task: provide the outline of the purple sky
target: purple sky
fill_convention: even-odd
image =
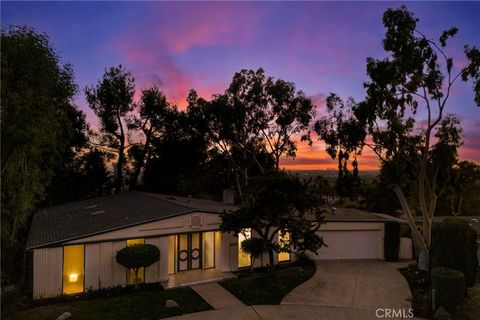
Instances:
[[[366,57],[384,58],[385,54],[380,45],[385,31],[381,21],[383,12],[390,7],[397,7],[402,3],[390,2],[340,2],[295,2],[179,2],[1,2],[2,26],[26,24],[48,34],[63,61],[72,63],[80,90],[76,102],[87,114],[87,119],[95,126],[97,122],[95,116],[87,107],[83,93],[84,86],[96,84],[106,68],[122,63],[134,74],[138,90],[155,84],[164,90],[171,101],[183,108],[189,88],[193,88],[206,98],[225,89],[234,73],[242,69],[263,67],[269,75],[295,82],[297,87],[313,98],[321,114],[325,97],[331,92],[360,99],[364,96],[363,82],[367,80],[365,69]],[[432,38],[438,38],[443,30],[452,26],[459,27],[459,34],[451,43],[449,53],[458,59],[458,66],[462,66],[465,60],[462,54],[463,44],[480,45],[480,2],[437,2],[410,3],[406,4],[420,20],[419,28]],[[480,161],[480,109],[474,105],[472,83],[458,83],[446,111],[460,116],[465,133],[465,144],[461,150],[461,158]],[[335,163],[329,160],[321,144],[317,143],[312,147],[300,145],[298,158],[284,160],[283,165],[289,168],[306,169],[335,168]],[[376,167],[375,156],[366,154],[360,160],[361,169],[371,169]]]

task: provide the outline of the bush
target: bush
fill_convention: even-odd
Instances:
[[[138,289],[138,272],[139,268],[143,267],[147,267],[158,261],[160,257],[160,253],[159,249],[155,246],[150,244],[136,244],[138,245],[128,246],[118,251],[116,255],[116,259],[117,263],[118,263],[126,268],[133,269],[135,270],[135,289]]]
[[[438,307],[444,306],[447,310],[455,310],[456,307],[462,303],[465,293],[465,278],[463,274],[456,270],[442,267],[432,268],[431,275],[432,289],[435,289],[435,302]]]
[[[432,232],[432,242],[430,251],[431,261],[431,267],[444,267],[454,269],[464,273],[466,283],[470,288],[475,284],[476,276],[478,269],[477,244],[477,233],[466,221],[454,218],[446,219],[441,223],[434,225]]]
[[[297,252],[296,255],[295,264],[299,266],[311,266],[315,265],[315,262],[304,252]]]
[[[385,222],[384,249],[384,256],[386,261],[398,261],[399,256],[400,234],[400,224],[397,222]]]

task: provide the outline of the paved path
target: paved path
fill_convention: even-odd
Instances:
[[[215,309],[220,309],[245,306],[243,302],[242,302],[221,286],[217,283],[209,283],[207,284],[203,284],[191,286],[192,289],[196,291],[199,295]]]
[[[375,313],[377,308],[388,308],[401,309],[408,313],[405,319],[409,319],[408,314],[410,293],[408,285],[397,269],[399,265],[381,261],[358,261],[320,261],[317,265],[317,270],[314,276],[304,283],[290,292],[283,300],[281,305],[264,305],[224,307],[219,309],[206,298],[206,292],[198,293],[217,310],[206,311],[179,316],[170,319],[187,320],[209,319],[216,320],[243,320],[278,319],[307,320],[311,319],[332,320],[365,320],[378,319]],[[202,288],[208,292],[206,285]],[[228,304],[220,302],[219,306]],[[221,293],[215,288],[214,292]],[[218,285],[222,289],[227,291]]]

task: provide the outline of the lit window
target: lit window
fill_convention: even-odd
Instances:
[[[279,232],[278,237],[279,242],[278,240],[280,246],[284,245],[284,243],[288,243],[289,239],[290,241],[290,236],[288,232],[283,233]],[[278,255],[278,262],[281,262],[290,261],[290,253],[288,252],[280,252]]]
[[[250,239],[251,237],[251,229],[243,229],[242,232],[238,234],[238,266],[239,268],[252,266],[251,265],[251,259],[249,254],[243,252],[241,248],[241,244],[243,240]]]
[[[204,256],[203,261],[204,265],[204,269],[212,268],[215,267],[215,232],[204,232],[203,235],[203,250]]]
[[[127,284],[135,284],[135,273],[134,269],[128,269],[127,272]],[[127,240],[127,246],[131,246],[145,243],[144,239],[129,239],[131,240]],[[143,267],[138,269],[138,283],[143,283],[144,281],[144,277],[145,271]]]
[[[65,246],[63,249],[63,294],[69,294],[82,293],[84,290],[84,245],[75,245],[71,246]]]

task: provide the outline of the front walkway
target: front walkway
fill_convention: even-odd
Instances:
[[[241,307],[245,304],[242,302],[221,286],[217,283],[209,283],[205,284],[195,285],[191,287],[194,290],[207,302],[215,309],[220,309],[236,307]]]
[[[188,286],[212,282],[217,282],[225,279],[236,278],[236,275],[230,272],[222,272],[214,268],[203,270],[195,270],[185,271],[179,272],[175,274],[169,275],[168,281],[163,283],[162,284],[164,288],[171,288],[175,287]]]
[[[332,320],[364,320],[379,319],[376,315],[376,310],[389,308],[405,310],[406,315],[405,319],[413,319],[408,317],[410,291],[406,281],[397,269],[400,265],[383,261],[367,260],[358,260],[354,261],[321,261],[317,263],[317,270],[314,276],[290,292],[283,300],[281,305],[269,305],[237,306],[179,316],[169,319],[188,320],[206,319],[219,320],[229,320],[290,319],[307,320],[311,319]],[[384,316],[381,310],[379,316]]]

